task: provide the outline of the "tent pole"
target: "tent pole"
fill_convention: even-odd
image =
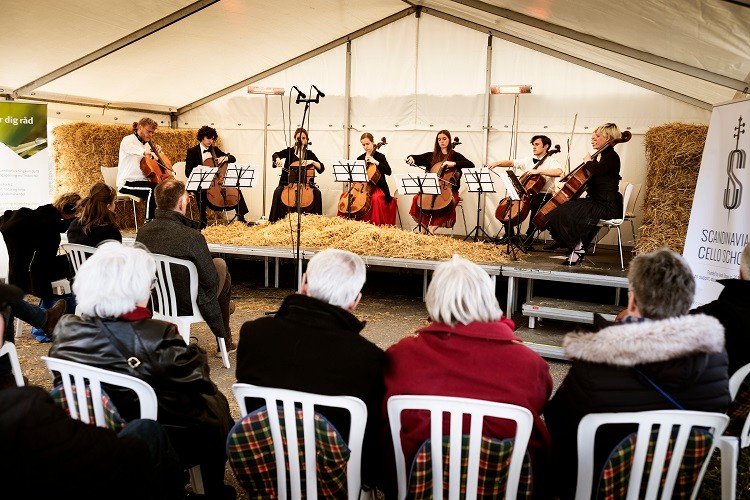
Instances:
[[[489,35],[487,48],[486,67],[485,95],[484,108],[484,116],[485,120],[483,126],[483,140],[484,148],[482,160],[482,165],[486,165],[488,158],[489,139],[490,115],[490,95],[492,64],[492,35]]]

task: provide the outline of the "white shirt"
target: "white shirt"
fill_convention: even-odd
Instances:
[[[141,171],[140,167],[140,163],[145,151],[151,151],[150,145],[141,143],[133,132],[122,139],[119,150],[118,171],[116,184],[118,189],[124,186],[126,181],[148,181]]]
[[[521,169],[522,172],[527,172],[537,167],[536,166],[533,160],[538,158],[534,157],[530,157],[526,158],[513,160],[513,167],[516,169]],[[560,169],[562,170],[559,164],[553,156],[548,156],[544,161],[539,168],[539,170],[549,170]],[[552,193],[556,190],[555,183],[559,177],[544,176],[545,182],[542,192],[547,193],[547,192]]]

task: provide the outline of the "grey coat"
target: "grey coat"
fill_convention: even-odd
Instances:
[[[156,209],[154,219],[140,228],[135,240],[145,245],[151,252],[191,261],[196,265],[199,283],[197,300],[199,310],[213,334],[224,338],[226,334],[217,294],[218,275],[205,239],[198,229],[200,224],[173,210]],[[191,314],[190,299],[188,292],[189,278],[186,270],[182,272],[173,272],[174,288],[187,292],[178,296],[178,313],[183,314]]]

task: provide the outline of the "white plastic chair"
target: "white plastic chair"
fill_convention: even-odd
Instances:
[[[640,193],[642,188],[642,184],[633,184],[633,188],[628,202],[625,210],[624,219],[630,223],[633,237],[633,246],[635,246],[636,239],[636,231],[634,225],[635,214],[635,210]]]
[[[726,414],[684,410],[658,410],[654,411],[588,414],[579,423],[577,435],[578,457],[578,471],[576,493],[576,500],[590,500],[595,479],[594,463],[595,437],[599,426],[613,424],[634,424],[638,426],[634,453],[627,493],[627,500],[638,500],[641,487],[652,431],[656,431],[656,443],[653,454],[645,498],[652,499],[670,499],[677,479],[680,474],[683,457],[690,433],[693,427],[706,427],[713,436],[720,437],[729,422],[729,418]],[[695,499],[704,474],[719,439],[714,439],[693,489],[691,499]],[[668,447],[674,429],[678,429],[671,457],[667,460]],[[667,473],[662,487],[661,482],[665,469]],[[661,496],[657,496],[661,487]]]
[[[234,396],[238,403],[242,417],[248,414],[245,398],[264,399],[270,424],[276,463],[278,498],[287,498],[286,462],[277,405],[281,401],[286,420],[289,415],[296,415],[295,404],[301,404],[303,419],[303,438],[305,453],[305,478],[308,489],[304,494],[301,490],[301,467],[299,459],[297,425],[285,424],[285,438],[288,449],[287,455],[292,500],[306,498],[312,500],[317,500],[316,442],[314,418],[315,406],[346,409],[350,414],[350,425],[347,445],[350,451],[350,456],[346,466],[347,476],[348,499],[352,500],[360,498],[362,448],[367,417],[367,408],[360,399],[350,396],[329,396],[290,390],[256,386],[243,383],[235,383],[232,387]]]
[[[132,194],[120,193],[116,184],[118,172],[118,167],[111,167],[101,166],[100,168],[105,184],[106,184],[116,190],[116,196],[115,203],[122,202],[126,203],[130,201],[132,205],[134,220],[134,222],[136,233],[138,228],[137,219],[136,203],[144,200]]]
[[[81,265],[96,251],[95,247],[85,245],[70,243],[61,243],[61,247],[65,252],[73,271],[73,277],[77,273]]]
[[[450,500],[459,499],[461,488],[461,455],[463,434],[462,429],[464,415],[470,415],[470,431],[467,474],[465,490],[467,499],[476,497],[479,473],[479,461],[484,417],[492,417],[516,421],[516,432],[504,498],[516,498],[523,462],[533,425],[533,416],[528,409],[516,405],[466,398],[417,395],[390,396],[387,403],[387,409],[397,468],[398,498],[405,499],[408,492],[407,476],[408,472],[400,437],[401,425],[401,412],[407,410],[430,410],[431,423],[430,438],[431,443],[443,443],[443,413],[450,414],[450,437],[449,478],[443,476],[443,451],[441,446],[431,446],[432,486],[432,499],[443,500],[443,485],[448,482]]]
[[[745,420],[739,436],[723,435],[719,441],[718,445],[721,455],[722,500],[733,500],[736,496],[737,471],[740,449],[750,446],[750,413]],[[733,402],[738,394],[739,389],[743,382],[750,372],[750,364],[746,364],[734,373],[729,380],[729,389]]]
[[[190,341],[190,332],[191,324],[205,321],[198,308],[197,300],[198,292],[198,274],[194,263],[188,260],[180,259],[160,254],[152,254],[157,264],[155,287],[152,291],[153,318],[172,322],[177,325],[180,334],[188,345]],[[172,266],[182,266],[186,268],[189,274],[190,283],[189,288],[192,315],[186,316],[179,316],[177,306],[177,294],[172,277]],[[221,356],[225,368],[230,369],[230,364],[225,339],[218,338]]]
[[[173,163],[172,168],[175,179],[187,184],[187,177],[185,174],[186,161],[181,161],[179,162]],[[195,199],[195,195],[193,191],[188,191],[188,194],[191,200]],[[192,202],[188,204],[190,212],[190,217],[193,218]]]
[[[621,231],[620,227],[623,223],[625,219],[626,208],[627,208],[633,189],[633,184],[628,183],[625,187],[623,195],[623,208],[622,217],[608,220],[600,219],[597,223],[598,228],[607,228],[607,232],[614,227],[617,231],[618,239],[618,246],[621,265],[621,270],[624,270],[624,263],[622,245]],[[601,239],[597,233],[593,249],[592,254],[596,252],[596,244]]]
[[[11,371],[14,377],[17,386],[23,386],[25,385],[17,352],[14,343],[5,341],[0,349],[0,357],[5,355],[9,356]]]

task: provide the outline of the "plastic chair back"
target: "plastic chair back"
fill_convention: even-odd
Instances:
[[[710,458],[722,433],[729,422],[728,416],[720,413],[680,410],[657,410],[655,411],[587,414],[579,423],[577,436],[578,456],[578,473],[576,493],[576,500],[591,499],[594,483],[594,475],[601,471],[594,471],[595,436],[600,426],[614,424],[637,424],[637,433],[626,499],[631,500],[638,499],[641,492],[641,484],[645,475],[649,476],[644,498],[655,499],[659,498],[670,499],[681,471],[681,467],[690,435],[694,427],[706,428],[714,437],[693,489],[691,498],[695,498]],[[653,438],[655,442],[652,457],[647,453]],[[669,454],[670,439],[674,439],[674,445]],[[650,469],[645,468],[650,460]]]
[[[198,294],[198,273],[194,263],[188,260],[175,258],[161,254],[151,254],[157,263],[155,287],[152,291],[152,306],[154,319],[159,319],[171,322],[177,325],[180,334],[186,343],[190,343],[190,329],[192,324],[205,321],[198,308],[197,298]],[[192,313],[191,315],[179,315],[177,307],[177,292],[173,280],[173,268],[179,268],[180,266],[185,267],[189,275],[189,290]],[[230,366],[224,338],[218,338],[223,362],[226,369]]]
[[[85,245],[70,243],[61,243],[61,246],[65,252],[73,271],[73,277],[78,271],[78,270],[85,260],[92,255],[96,251],[95,247]]]
[[[361,482],[361,467],[362,447],[367,417],[367,408],[360,399],[349,396],[328,396],[284,389],[263,387],[242,383],[234,383],[232,389],[243,417],[248,414],[245,398],[264,399],[268,414],[276,462],[278,498],[288,498],[287,493],[291,489],[291,498],[296,499],[306,498],[313,500],[317,499],[316,445],[315,428],[315,406],[346,409],[350,414],[349,439],[347,443],[350,451],[350,456],[347,466],[347,480],[348,498],[352,500],[360,498]],[[285,416],[296,415],[295,405],[302,405],[302,436],[298,435],[297,425],[285,425],[285,437],[281,433],[281,424],[277,406],[280,402]],[[298,446],[299,439],[303,440],[305,453],[304,461],[306,492],[301,492],[301,467]],[[289,485],[287,485],[287,470],[285,456],[285,443],[287,448],[286,458],[289,465]]]
[[[442,446],[432,446],[431,452],[433,487],[431,499],[439,500],[443,499],[443,483],[448,483],[450,500],[459,499],[461,488],[461,454],[463,434],[462,430],[464,415],[470,416],[468,464],[465,489],[465,498],[475,498],[477,494],[483,421],[486,416],[516,421],[515,441],[511,457],[505,494],[505,498],[516,498],[523,462],[533,425],[533,416],[528,409],[516,405],[465,398],[438,396],[410,395],[391,396],[387,403],[388,415],[396,462],[399,499],[405,499],[408,491],[407,476],[407,465],[400,438],[401,424],[401,412],[407,410],[426,410],[430,412],[431,424],[430,439],[432,443],[443,443],[443,416],[446,412],[450,417],[449,441],[450,445],[449,470],[449,477],[444,477]]]
[[[63,359],[41,356],[54,379],[54,372],[58,372],[62,380],[63,392],[68,404],[71,417],[89,424],[94,423],[100,427],[106,427],[103,402],[101,383],[127,388],[135,392],[140,403],[140,418],[157,419],[158,407],[157,397],[153,389],[147,382],[131,376]],[[86,385],[90,388],[95,418],[95,422],[91,422],[87,410]]]
[[[23,386],[25,385],[17,352],[14,343],[5,341],[0,349],[0,357],[5,355],[9,356],[11,371],[14,377],[17,386]]]
[[[624,216],[626,219],[635,217],[635,209],[639,195],[641,190],[642,184],[633,184],[632,191],[630,197],[628,201],[625,205],[626,206]]]

